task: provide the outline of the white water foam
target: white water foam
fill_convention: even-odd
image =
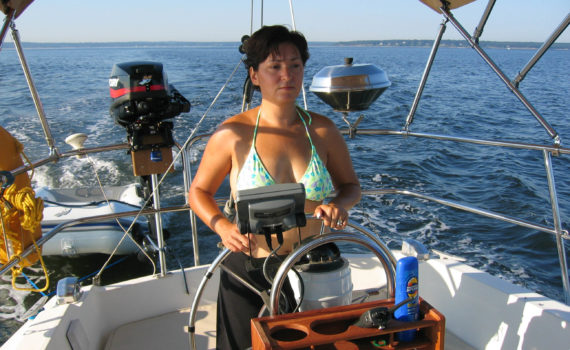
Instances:
[[[95,170],[104,185],[110,186],[119,185],[119,180],[121,176],[120,170],[116,164],[111,161],[91,156],[91,161],[87,158],[75,159],[77,158],[60,160],[60,164],[57,168],[49,165],[34,169],[34,173],[32,179],[32,187],[35,188],[45,187],[50,188],[70,188],[93,187],[98,187],[99,185],[96,179]]]
[[[26,313],[25,300],[32,295],[33,292],[20,290],[15,290],[12,286],[12,275],[8,273],[0,276],[0,294],[2,302],[0,306],[0,318],[5,319],[14,319],[18,320]],[[26,275],[38,286],[42,287],[46,283],[41,268],[26,268],[25,271]],[[20,289],[27,288],[27,289],[31,288],[30,284],[20,282],[21,277],[17,279],[16,287]]]

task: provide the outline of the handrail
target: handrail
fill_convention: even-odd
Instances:
[[[437,134],[412,132],[403,130],[377,129],[354,129],[355,134],[366,135],[395,135],[435,139],[447,141],[460,142],[491,146],[495,146],[520,149],[547,151],[554,154],[570,154],[570,148],[561,147],[557,147],[550,145],[543,145],[517,142],[477,139]],[[22,166],[11,171],[11,173],[15,176],[52,162],[56,162],[61,159],[81,155],[118,150],[129,149],[130,146],[126,143],[116,144],[87,148],[61,153],[56,156],[52,156],[36,161],[29,165]],[[188,152],[195,142],[210,136],[212,134],[201,134],[195,136],[186,146],[183,152]],[[350,130],[346,128],[341,128],[341,133],[348,135]],[[185,179],[190,183],[192,179],[190,176]]]
[[[570,282],[568,282],[568,267],[565,262],[565,250],[562,239],[570,239],[568,231],[563,229],[558,225],[552,228],[517,218],[453,201],[401,189],[371,189],[373,190],[363,190],[362,195],[377,194],[395,194],[406,195],[434,202],[457,209],[524,227],[547,233],[553,234],[557,240],[558,250],[566,304],[570,304]],[[340,130],[342,134],[379,135],[386,135],[432,139],[443,141],[447,141],[508,148],[529,150],[542,151],[546,157],[550,155],[570,154],[570,149],[557,145],[543,145],[509,141],[487,140],[437,134],[412,132],[407,130],[373,129],[349,129],[345,128]],[[547,163],[547,175],[549,175],[549,190],[553,208],[558,208],[553,204],[557,202],[557,194],[554,183],[554,177]],[[192,145],[198,140],[210,136],[206,134],[197,136],[187,144]],[[555,221],[559,215],[557,210],[553,213]]]
[[[15,176],[25,172],[30,171],[37,167],[45,165],[52,162],[56,162],[62,159],[85,154],[106,152],[110,151],[119,150],[129,149],[131,147],[126,143],[122,143],[120,144],[115,144],[90,148],[83,148],[76,150],[71,151],[58,154],[50,155],[49,157],[43,158],[28,165],[21,166],[11,171],[11,173]]]
[[[514,224],[539,231],[552,234],[563,239],[570,239],[568,231],[549,227],[506,215],[486,210],[444,199],[403,189],[371,189],[363,191],[363,195],[371,195],[392,194],[405,195],[435,202],[446,206]],[[473,144],[531,150],[539,150],[551,154],[570,154],[570,148],[515,142],[478,139],[427,133],[422,133],[384,129],[354,129],[355,134],[366,135],[386,135],[435,139],[445,141],[469,143]],[[85,222],[103,220],[118,217],[133,216],[137,214],[152,214],[163,212],[189,210],[191,223],[191,229],[194,246],[194,266],[199,265],[199,256],[197,228],[197,220],[193,211],[187,205],[182,206],[166,208],[160,210],[146,209],[141,212],[136,211],[98,216],[80,219],[61,224],[46,234],[38,241],[40,245],[57,233],[65,228]],[[35,167],[64,158],[84,154],[111,151],[115,150],[128,149],[129,144],[116,144],[113,145],[75,150],[46,158],[27,166],[23,166],[11,172],[15,175],[27,171]],[[211,134],[200,134],[190,140],[182,151],[184,153],[188,152],[195,142],[207,138]],[[185,181],[189,184],[192,180],[189,165],[185,160]],[[0,274],[4,273],[6,268],[10,268],[19,262],[19,258],[15,258],[0,269]],[[351,130],[345,128],[340,131],[346,135]],[[218,204],[223,206],[223,199],[218,199]],[[556,198],[556,192],[552,195]]]
[[[545,151],[545,160],[549,187],[549,191],[551,199],[554,223],[555,228],[551,228],[538,224],[534,224],[524,220],[471,206],[464,205],[456,202],[405,190],[391,189],[381,189],[377,190],[363,191],[363,195],[376,194],[398,194],[407,195],[422,199],[431,201],[454,208],[495,219],[500,220],[555,235],[557,245],[563,289],[566,304],[570,306],[570,291],[569,272],[566,260],[566,256],[563,239],[570,239],[568,231],[562,229],[560,220],[557,196],[549,153]]]
[[[458,136],[453,136],[438,134],[412,132],[404,130],[378,129],[358,129],[353,130],[355,134],[366,135],[397,135],[407,137],[413,137],[433,139],[444,141],[462,142],[487,146],[493,146],[510,148],[542,151],[546,151],[556,155],[559,154],[570,154],[570,148],[560,147],[562,146],[543,145],[527,143],[507,141],[490,140],[469,138]],[[340,130],[342,134],[349,134],[350,130],[346,128]]]

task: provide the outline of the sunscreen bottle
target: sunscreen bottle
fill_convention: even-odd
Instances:
[[[397,261],[396,272],[396,280],[395,305],[409,298],[412,298],[412,300],[398,308],[394,313],[394,318],[398,320],[407,322],[419,320],[418,265],[418,260],[414,257],[405,257]],[[401,341],[411,341],[415,339],[416,334],[416,330],[408,330],[406,331],[398,332],[398,339]]]

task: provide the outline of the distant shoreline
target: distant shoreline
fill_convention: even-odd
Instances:
[[[240,42],[190,42],[174,41],[154,42],[139,41],[135,42],[93,42],[71,43],[61,43],[25,42],[21,44],[25,48],[85,48],[89,47],[94,48],[133,47],[202,47],[206,46],[211,47],[235,47],[239,46]],[[357,40],[355,41],[325,42],[309,42],[310,46],[355,46],[378,47],[432,47],[434,40]],[[543,43],[537,42],[509,42],[487,41],[481,41],[480,45],[484,48],[509,49],[537,49],[541,47]],[[470,47],[469,43],[463,40],[442,40],[439,47],[466,48]],[[565,50],[570,50],[570,43],[554,43],[550,49]],[[5,42],[1,45],[3,49],[14,49],[14,44],[11,42]]]
[[[354,41],[338,42],[339,45],[354,46],[379,46],[396,47],[400,46],[407,47],[432,47],[434,40],[364,40],[362,41]],[[544,44],[540,42],[511,42],[489,41],[479,41],[480,47],[487,48],[512,49],[538,49]],[[472,46],[467,41],[463,40],[441,40],[440,47],[448,47],[467,48]],[[570,49],[570,43],[554,43],[551,48],[566,50]]]

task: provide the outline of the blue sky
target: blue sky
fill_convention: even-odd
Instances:
[[[23,42],[89,42],[130,41],[239,41],[242,35],[250,32],[251,0],[100,0],[96,1],[78,0],[36,0],[16,22]],[[316,0],[292,0],[297,30],[303,32],[309,41],[330,41],[396,39],[434,39],[441,22],[441,16],[417,0],[354,0],[350,1]],[[543,42],[561,22],[570,11],[570,0],[497,0],[492,15],[480,40],[507,41],[532,41]],[[292,24],[288,0],[267,0],[264,4],[263,24]],[[487,4],[487,0],[480,0],[455,10],[454,13],[469,33],[473,33]],[[260,0],[254,0],[254,29],[261,25]],[[461,39],[455,29],[449,24],[443,39]],[[558,38],[558,42],[570,42],[570,28]]]

